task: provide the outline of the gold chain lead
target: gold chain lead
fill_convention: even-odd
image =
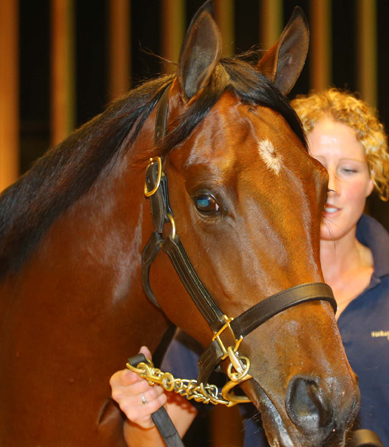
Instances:
[[[240,403],[247,403],[251,401],[245,396],[237,396],[231,392],[233,387],[253,377],[248,373],[250,366],[250,362],[248,358],[244,357],[239,357],[237,352],[234,352],[234,356],[240,361],[240,372],[232,373],[232,363],[228,369],[228,375],[231,380],[224,386],[220,394],[217,385],[207,384],[198,384],[196,380],[174,378],[172,374],[167,372],[163,372],[159,369],[154,367],[153,363],[148,358],[146,363],[140,362],[137,367],[133,367],[130,363],[126,363],[126,367],[148,381],[151,386],[156,384],[160,385],[167,391],[173,391],[189,400],[193,399],[197,402],[208,404],[210,403],[215,405],[220,404],[230,407]]]

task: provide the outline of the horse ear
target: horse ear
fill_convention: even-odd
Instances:
[[[307,20],[305,15],[300,7],[295,7],[292,16],[275,45],[262,57],[258,64],[258,68],[264,76],[266,76],[284,95],[288,94],[293,87],[299,76],[305,63],[309,45],[309,30]]]
[[[222,47],[222,41],[220,32],[213,17],[213,2],[209,0],[199,9],[193,18],[186,34],[179,58],[178,71],[178,80],[184,99],[188,100],[200,91],[207,83],[212,73],[220,59]]]

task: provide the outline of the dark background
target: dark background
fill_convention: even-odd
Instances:
[[[35,159],[42,155],[50,143],[50,112],[49,105],[50,83],[49,73],[50,63],[50,45],[49,0],[20,0],[20,89],[21,137],[21,172],[26,171]],[[79,0],[75,2],[76,14],[76,81],[77,103],[77,127],[87,121],[104,109],[109,100],[107,68],[108,64],[108,9],[107,0],[96,0],[92,2]],[[132,85],[158,75],[161,71],[160,61],[142,50],[161,54],[160,41],[160,0],[133,0],[131,5]],[[356,59],[358,48],[356,42],[356,0],[337,0],[332,2],[332,85],[357,91],[356,69]],[[389,40],[389,1],[377,1],[378,64],[378,110],[387,130],[389,125],[389,89],[387,80],[389,76],[387,44]],[[258,29],[260,0],[236,0],[235,5],[235,45],[237,53],[247,50],[258,43]],[[389,228],[389,206],[373,196],[369,201],[369,212]],[[290,94],[291,98],[300,93],[309,93],[309,55],[307,63],[298,82]],[[295,5],[300,5],[309,18],[309,0],[284,0],[284,24],[288,20]],[[186,19],[188,23],[203,0],[186,0]]]

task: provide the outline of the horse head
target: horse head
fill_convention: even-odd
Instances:
[[[222,44],[219,30],[212,17],[210,2],[206,2],[192,21],[182,48],[176,77],[165,92],[167,136],[158,141],[153,154],[163,156],[163,171],[169,180],[168,193],[176,231],[199,278],[224,315],[238,317],[279,292],[299,289],[306,284],[323,282],[319,256],[319,229],[327,188],[328,177],[324,167],[308,155],[304,136],[297,118],[284,97],[292,88],[302,69],[307,54],[309,33],[303,13],[297,8],[278,41],[262,58],[256,67],[237,60],[220,59]],[[240,344],[239,353],[251,360],[250,379],[242,384],[243,389],[260,411],[270,444],[286,446],[298,445],[311,446],[343,445],[345,433],[356,416],[359,399],[356,379],[347,361],[330,304],[324,300],[307,300],[295,306],[278,310],[274,316],[250,332]],[[191,286],[184,287],[165,253],[160,253],[151,268],[151,287],[158,302],[169,319],[206,346],[210,344],[215,331],[187,294]],[[178,137],[190,120],[195,123],[188,135],[177,144]],[[171,229],[168,223],[160,228],[161,240],[171,237]],[[159,212],[153,207],[153,217]]]

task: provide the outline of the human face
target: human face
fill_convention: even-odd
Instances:
[[[328,171],[329,175],[328,195],[323,214],[323,219],[321,227],[321,240],[337,241],[348,235],[355,236],[356,225],[364,210],[366,199],[373,190],[373,182],[370,176],[363,146],[357,139],[355,131],[347,125],[327,118],[318,121],[314,128],[308,135],[308,139],[310,154],[316,159],[321,162]]]

